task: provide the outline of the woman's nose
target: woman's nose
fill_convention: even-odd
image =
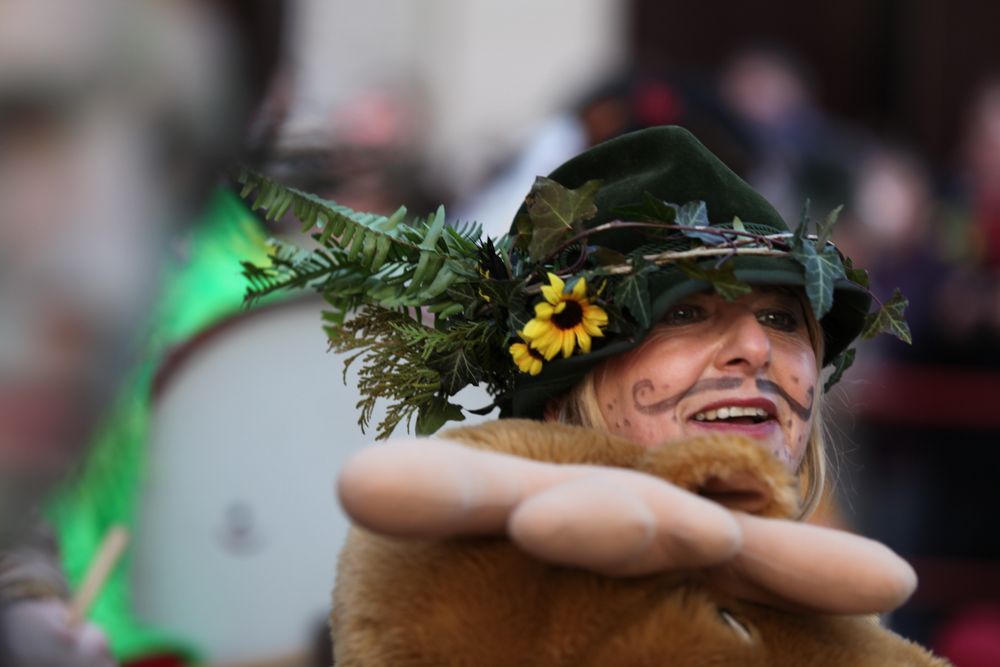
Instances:
[[[739,369],[745,371],[755,371],[768,365],[771,359],[771,340],[766,330],[753,312],[745,312],[731,318],[725,325],[721,335],[722,339],[716,359],[716,365],[723,370]]]

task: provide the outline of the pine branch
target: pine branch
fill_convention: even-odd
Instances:
[[[483,375],[482,369],[490,367],[489,360],[496,350],[503,350],[504,333],[488,321],[463,321],[448,329],[437,329],[425,326],[402,312],[370,307],[361,309],[351,319],[331,329],[330,349],[340,352],[353,352],[344,365],[360,360],[358,387],[364,397],[358,404],[361,414],[358,422],[363,430],[369,428],[378,398],[386,399],[389,403],[385,417],[377,425],[377,439],[385,439],[404,419],[408,425],[414,416],[447,405],[447,399],[468,385],[487,381],[492,389],[499,390],[497,378]]]
[[[432,400],[440,387],[440,378],[422,359],[423,351],[418,347],[408,344],[405,338],[393,335],[398,331],[417,325],[401,313],[377,308],[365,308],[344,323],[330,340],[331,349],[340,352],[356,352],[345,361],[345,371],[350,364],[360,359],[358,388],[364,398],[357,405],[361,412],[358,422],[363,431],[369,427],[378,398],[385,398],[389,403],[387,414],[378,424],[377,439],[386,439],[402,420],[410,421],[422,403]]]

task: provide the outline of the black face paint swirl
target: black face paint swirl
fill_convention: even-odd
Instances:
[[[704,391],[735,389],[743,384],[743,378],[733,377],[725,377],[723,378],[710,378],[698,381],[688,389],[654,403],[644,404],[639,398],[641,393],[655,390],[653,382],[647,378],[634,383],[632,390],[634,406],[641,414],[652,415],[660,414],[674,407],[682,399]]]
[[[790,396],[787,391],[773,381],[761,379],[756,379],[756,387],[762,392],[775,394],[779,396],[787,403],[794,413],[797,416],[803,421],[808,421],[811,415],[814,399],[814,389],[810,388],[808,392],[809,406],[803,406]]]

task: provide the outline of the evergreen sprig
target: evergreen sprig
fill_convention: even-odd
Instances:
[[[463,321],[448,329],[437,329],[418,322],[402,312],[366,306],[338,326],[328,330],[332,350],[351,354],[345,364],[345,371],[356,360],[361,360],[358,386],[363,397],[357,406],[361,411],[358,424],[364,429],[369,426],[379,397],[388,400],[387,414],[378,425],[377,438],[385,438],[405,419],[408,428],[415,415],[417,434],[432,434],[447,420],[463,420],[461,408],[446,399],[468,386],[492,379],[487,371],[497,348],[502,347],[506,336],[488,321]]]

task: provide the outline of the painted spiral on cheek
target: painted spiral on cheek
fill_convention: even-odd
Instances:
[[[645,402],[641,399],[655,390],[653,382],[648,379],[640,380],[633,385],[632,391],[634,408],[642,414],[651,415],[661,414],[673,408],[683,399],[704,391],[735,389],[743,384],[744,378],[732,377],[724,378],[711,378],[699,381],[685,390],[656,402],[650,403]]]

